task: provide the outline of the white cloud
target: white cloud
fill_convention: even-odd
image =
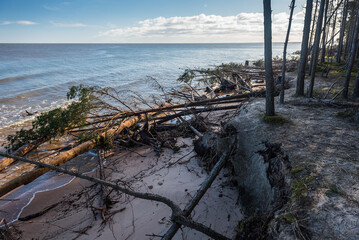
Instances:
[[[161,17],[139,21],[137,26],[125,28],[114,28],[104,32],[99,33],[99,37],[112,41],[123,42],[215,42],[263,42],[263,13],[240,13],[234,16],[207,15],[203,14],[185,17],[171,17],[167,18]],[[287,30],[289,14],[283,12],[272,15],[273,41],[283,42]],[[301,41],[300,37],[302,33],[304,16],[302,11],[294,15],[291,37],[291,41]]]
[[[90,26],[82,23],[62,23],[50,21],[51,24],[56,27],[71,28],[84,27],[88,27]]]
[[[43,5],[43,9],[44,8],[51,11],[58,11],[61,9],[58,7],[51,6],[45,5]]]
[[[5,21],[1,24],[4,25],[16,24],[23,25],[32,25],[37,24],[36,22],[24,20],[19,20],[21,21]]]

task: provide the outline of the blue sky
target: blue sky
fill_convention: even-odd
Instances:
[[[128,43],[147,42],[152,43],[163,42],[262,42],[263,36],[263,17],[262,12],[263,4],[262,0],[184,0],[178,1],[164,0],[57,0],[0,0],[0,42],[5,43],[23,42],[28,43],[46,42],[53,43]],[[272,0],[273,18],[273,41],[283,41],[287,24],[290,0]],[[300,41],[303,23],[303,12],[304,0],[297,0],[291,41]]]

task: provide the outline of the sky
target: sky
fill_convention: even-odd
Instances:
[[[0,0],[0,43],[232,43],[263,42],[263,0],[134,0]],[[273,42],[284,42],[288,22],[290,0],[272,0],[272,14]],[[305,0],[297,0],[291,34],[290,41],[295,42],[300,42],[303,29]]]

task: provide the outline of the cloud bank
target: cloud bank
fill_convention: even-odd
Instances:
[[[23,25],[32,25],[37,24],[36,22],[24,20],[19,20],[21,21],[5,21],[1,24],[4,25],[16,24]]]
[[[62,23],[50,21],[51,24],[56,27],[71,28],[86,27],[90,26],[82,23]]]
[[[263,13],[240,13],[235,16],[208,15],[202,14],[194,16],[180,17],[171,17],[167,18],[161,17],[139,21],[135,27],[119,28],[114,28],[100,33],[99,37],[110,41],[119,42],[263,42]],[[278,42],[283,42],[287,30],[289,14],[284,13],[272,14],[272,23],[273,41]],[[301,41],[301,36],[303,28],[304,14],[304,10],[294,15],[292,26],[291,41]]]

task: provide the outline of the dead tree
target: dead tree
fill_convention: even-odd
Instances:
[[[274,81],[273,77],[272,54],[272,34],[271,23],[272,25],[271,18],[271,0],[263,0],[264,12],[264,35],[265,51],[264,56],[265,54],[265,67],[266,89],[266,115],[269,116],[274,116],[275,114],[274,99]]]
[[[343,8],[342,20],[340,29],[340,33],[337,52],[336,58],[336,62],[339,63],[341,62],[341,56],[343,49],[343,45],[345,30],[347,17],[348,9],[348,0],[345,0]]]
[[[317,22],[315,38],[314,42],[313,49],[311,64],[311,73],[310,84],[308,92],[308,97],[312,97],[313,95],[313,90],[314,86],[315,76],[316,67],[318,59],[319,51],[320,38],[321,34],[323,19],[325,3],[329,0],[322,0],[320,4],[320,6],[318,18]]]
[[[288,27],[285,41],[284,46],[283,57],[282,76],[281,86],[280,99],[280,103],[283,104],[284,104],[284,86],[285,80],[286,64],[287,46],[288,44],[291,27],[293,15],[294,10],[295,6],[295,0],[292,0],[290,7],[290,14]]]
[[[347,61],[345,78],[343,92],[343,98],[347,99],[348,97],[348,92],[349,84],[353,67],[356,54],[357,46],[357,41],[359,30],[359,7],[358,9],[356,18],[354,31],[352,35],[353,36],[351,50]]]
[[[308,45],[310,29],[311,20],[312,12],[312,8],[313,0],[307,0],[306,10],[304,26],[302,41],[301,51],[300,64],[299,62],[298,73],[297,81],[296,94],[298,96],[304,96],[304,86],[305,72],[307,63],[308,53]]]

